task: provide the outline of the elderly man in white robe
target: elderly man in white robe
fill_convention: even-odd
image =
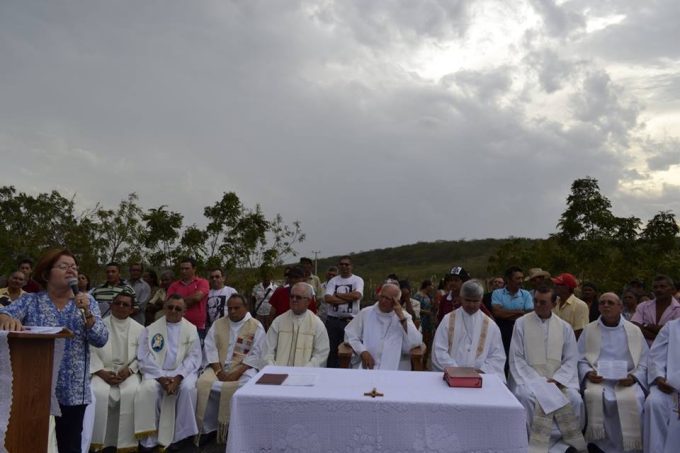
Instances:
[[[183,318],[186,308],[183,298],[173,293],[164,304],[165,316],[146,327],[140,336],[138,352],[139,367],[143,375],[143,380],[135,399],[135,435],[140,441],[140,445],[146,449],[153,449],[159,444],[164,447],[174,446],[187,437],[196,435],[198,431],[195,415],[196,407],[196,385],[197,377],[202,361],[202,352],[197,330],[193,324]]]
[[[586,441],[609,453],[628,451],[640,451],[642,447],[642,414],[647,386],[647,370],[648,346],[640,329],[621,315],[623,308],[622,302],[615,293],[608,292],[601,295],[599,301],[600,318],[588,324],[578,339],[579,359],[579,379],[582,385],[588,420],[586,431]]]
[[[400,287],[392,283],[386,283],[381,287],[378,302],[371,306],[363,309],[345,328],[345,340],[356,354],[353,363],[353,368],[399,370],[411,370],[410,350],[422,344],[422,335],[417,329],[410,315],[404,311],[400,303],[401,293]]]
[[[258,362],[266,334],[263,325],[249,314],[247,303],[242,295],[234,293],[226,300],[227,317],[220,318],[212,324],[205,338],[204,353],[208,365],[197,381],[198,398],[196,415],[201,435],[217,431],[217,443],[225,443],[230,415],[230,402],[235,391],[257,373]]]
[[[581,431],[585,423],[585,410],[579,391],[577,367],[579,357],[574,331],[570,325],[552,313],[555,302],[553,290],[546,286],[539,286],[534,292],[534,311],[523,316],[516,320],[509,350],[509,366],[510,372],[509,387],[526,410],[529,435],[530,452],[563,452],[568,450],[570,446],[579,451],[585,451],[586,444]],[[562,407],[552,409],[547,415],[539,401],[539,398],[558,388],[567,400],[562,402]],[[545,389],[546,383],[555,389]]]
[[[650,393],[645,403],[644,418],[644,451],[648,453],[676,453],[680,447],[680,319],[668,321],[661,329],[650,350],[649,359],[648,380],[650,387]]]
[[[291,289],[289,299],[291,308],[273,321],[266,335],[265,345],[261,362],[261,368],[267,365],[306,367],[321,367],[325,366],[330,351],[328,334],[325,326],[321,320],[307,308],[314,294],[312,286],[306,283],[296,283]]]
[[[101,349],[90,346],[90,370],[92,374],[91,385],[95,400],[94,427],[91,442],[91,449],[97,451],[107,447],[116,447],[116,452],[123,453],[137,450],[137,441],[134,435],[134,399],[141,381],[137,361],[137,347],[139,337],[144,327],[130,317],[134,311],[134,295],[122,291],[111,302],[111,315],[103,320],[109,332],[109,339]]]
[[[499,328],[493,320],[480,311],[484,290],[481,284],[475,280],[467,280],[460,289],[461,307],[445,316],[437,329],[433,343],[432,364],[433,370],[443,371],[446,367],[473,367],[480,373],[495,374],[505,383],[504,369],[506,357]]]

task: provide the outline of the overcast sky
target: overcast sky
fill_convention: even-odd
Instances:
[[[34,194],[57,189],[86,209],[99,201],[111,208],[133,190],[145,209],[165,204],[185,215],[185,223],[201,222],[203,207],[217,201],[225,191],[235,191],[248,207],[259,203],[268,216],[280,212],[286,221],[300,220],[308,239],[298,249],[305,256],[318,249],[322,256],[430,240],[517,236],[544,237],[553,232],[573,180],[589,175],[598,179],[603,193],[613,201],[615,215],[649,218],[660,209],[680,213],[680,5],[677,0],[521,1],[412,0],[226,1],[57,1],[1,0],[0,9],[0,183]]]

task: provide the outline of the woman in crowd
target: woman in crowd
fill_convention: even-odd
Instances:
[[[423,337],[423,341],[427,347],[427,352],[431,351],[433,330],[433,315],[432,311],[433,305],[431,296],[433,293],[433,285],[431,280],[425,280],[421,282],[419,291],[414,294],[413,298],[419,301],[420,305],[420,315],[421,329]]]
[[[79,273],[78,276],[78,288],[80,292],[84,292],[88,293],[89,292],[91,288],[91,284],[89,276],[83,273]]]
[[[74,295],[69,284],[73,280],[78,278],[78,268],[76,259],[67,249],[54,249],[47,252],[39,261],[34,270],[34,278],[45,290],[40,292],[27,294],[16,302],[7,307],[0,308],[0,330],[22,331],[23,325],[65,327],[74,334],[65,340],[64,351],[58,374],[55,392],[62,416],[56,417],[56,433],[59,453],[81,453],[81,434],[85,409],[91,401],[91,394],[89,382],[89,346],[103,347],[108,338],[108,332],[100,317],[97,303],[89,294],[82,292]]]
[[[167,297],[167,290],[173,280],[174,275],[172,271],[166,270],[161,273],[160,280],[160,286],[155,291],[152,289],[152,295],[148,302],[147,302],[145,314],[146,326],[152,323],[157,319],[164,315],[163,309],[163,305]]]

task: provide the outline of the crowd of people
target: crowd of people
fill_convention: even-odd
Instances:
[[[312,273],[313,263],[308,257],[286,268],[284,283],[278,285],[267,271],[247,296],[226,285],[223,269],[209,269],[207,280],[198,275],[195,261],[189,257],[180,259],[178,280],[169,269],[158,274],[139,263],[130,264],[126,281],[118,263],[107,263],[105,283],[92,287],[89,277],[79,272],[76,258],[68,250],[56,249],[44,254],[33,269],[31,260],[23,260],[0,292],[0,330],[18,330],[24,325],[65,326],[74,333],[65,346],[55,390],[61,413],[55,420],[58,452],[76,452],[114,447],[119,451],[152,451],[158,447],[172,449],[185,442],[225,441],[230,417],[230,400],[235,391],[267,365],[340,368],[340,349],[347,346],[353,351],[349,366],[364,369],[411,370],[413,350],[425,351],[427,368],[439,372],[451,367],[469,367],[484,375],[495,375],[507,385],[527,411],[527,432],[530,451],[624,451],[671,452],[680,444],[680,349],[680,309],[678,290],[669,276],[657,275],[648,294],[642,281],[635,280],[619,291],[602,291],[592,282],[579,282],[575,276],[565,272],[554,277],[546,270],[513,268],[485,282],[472,278],[463,266],[453,266],[436,289],[431,280],[422,281],[413,292],[410,282],[390,273],[374,294],[365,294],[363,278],[353,273],[352,258],[345,256],[327,270],[324,281]]]

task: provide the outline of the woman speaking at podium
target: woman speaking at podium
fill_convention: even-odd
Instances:
[[[89,383],[89,346],[102,347],[108,339],[108,332],[100,317],[97,302],[88,294],[80,292],[75,294],[71,287],[73,281],[77,282],[78,266],[74,255],[66,249],[52,249],[41,257],[34,270],[34,278],[45,290],[40,292],[27,294],[10,305],[0,309],[0,329],[16,331],[22,330],[23,326],[58,326],[68,328],[74,335],[70,338],[65,339],[64,353],[59,369],[55,394],[62,414],[55,419],[58,449],[59,453],[80,453],[82,424],[86,406],[92,401]]]

